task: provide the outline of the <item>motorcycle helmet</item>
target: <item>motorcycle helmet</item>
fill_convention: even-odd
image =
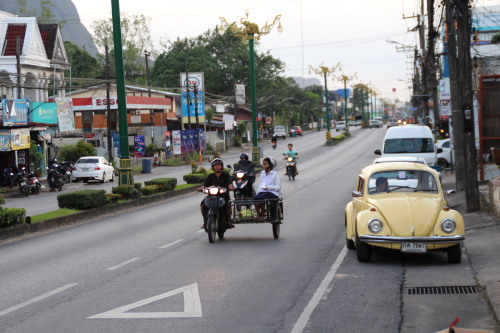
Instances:
[[[222,166],[223,166],[223,162],[222,159],[218,158],[216,158],[212,160],[211,164],[212,168],[216,165],[219,164]]]
[[[243,153],[240,154],[240,160],[249,160],[249,158],[248,154],[247,154],[243,152]]]

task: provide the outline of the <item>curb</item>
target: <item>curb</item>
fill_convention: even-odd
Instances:
[[[79,223],[86,220],[106,214],[118,212],[127,209],[141,206],[166,200],[175,197],[197,191],[198,187],[196,186],[191,187],[175,191],[171,191],[151,196],[143,197],[125,202],[92,209],[72,214],[43,221],[33,224],[23,224],[17,225],[9,229],[0,230],[0,241],[29,234],[43,231],[67,225]]]

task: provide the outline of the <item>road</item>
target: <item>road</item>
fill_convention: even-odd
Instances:
[[[481,294],[431,295],[408,295],[409,288],[432,286],[474,286],[475,282],[470,262],[465,253],[461,264],[448,265],[445,253],[430,253],[423,255],[402,255],[398,252],[375,251],[372,263],[358,263],[354,252],[345,248],[343,209],[351,197],[358,170],[374,160],[373,150],[379,147],[386,129],[365,130],[352,128],[352,137],[333,148],[323,146],[325,132],[307,134],[302,137],[289,139],[300,153],[299,175],[295,181],[283,180],[285,218],[278,241],[273,239],[271,225],[239,225],[227,232],[224,240],[210,244],[204,231],[198,229],[202,221],[198,207],[203,194],[192,194],[111,217],[100,218],[88,223],[0,246],[0,331],[17,332],[332,332],[432,332],[445,328],[458,316],[463,327],[494,328],[494,318]]]

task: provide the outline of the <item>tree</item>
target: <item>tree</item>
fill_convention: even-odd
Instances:
[[[97,60],[93,57],[86,51],[80,48],[76,45],[69,41],[65,41],[64,44],[68,59],[68,61],[72,66],[72,77],[79,78],[96,78],[102,75],[102,67]]]
[[[136,82],[145,83],[145,70],[144,51],[148,50],[153,50],[150,30],[149,25],[150,19],[142,15],[136,15],[128,16],[122,12],[121,17],[121,29],[122,37],[123,57],[125,76],[126,80]],[[99,59],[103,65],[105,62],[105,48],[108,47],[110,51],[110,65],[113,71],[114,71],[113,30],[112,18],[107,19],[101,19],[96,21],[92,24],[93,38],[95,44],[100,54]]]
[[[35,173],[38,176],[42,175],[41,174],[41,166],[42,168],[41,162],[42,162],[44,158],[44,154],[40,152],[39,152],[38,148],[39,146],[37,142],[31,139],[29,152],[30,164],[30,171]]]
[[[76,162],[80,157],[87,156],[94,156],[96,153],[96,149],[92,144],[88,143],[83,140],[79,140],[75,145],[68,145],[61,147],[61,148],[58,154],[58,159],[61,161],[67,161]]]
[[[496,43],[500,43],[500,32],[497,33],[492,36],[491,43],[496,44]]]

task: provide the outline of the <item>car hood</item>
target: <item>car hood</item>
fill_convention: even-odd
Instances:
[[[434,195],[420,193],[414,194],[405,194],[400,195],[389,195],[382,194],[383,197],[369,200],[370,204],[377,208],[391,228],[392,232],[392,236],[398,237],[423,236],[428,236],[432,234],[437,216],[444,205],[443,199],[438,196]]]

